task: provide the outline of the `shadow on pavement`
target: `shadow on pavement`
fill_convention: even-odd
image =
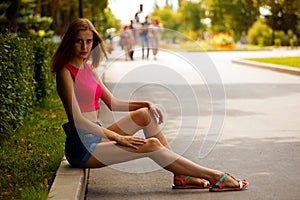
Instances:
[[[300,151],[300,142],[299,138],[286,138],[282,139],[274,138],[259,139],[247,138],[236,138],[232,140],[225,140],[219,143],[214,149],[206,158],[202,159],[195,157],[200,141],[194,141],[184,156],[199,164],[231,173],[238,178],[244,178],[248,180],[250,184],[248,191],[239,192],[211,193],[206,190],[171,190],[172,179],[172,175],[164,170],[158,170],[143,174],[128,173],[116,170],[109,167],[101,169],[97,169],[91,170],[90,182],[88,186],[88,194],[87,199],[170,199],[177,199],[181,198],[188,199],[221,199],[297,199],[300,194],[298,187],[300,179],[300,158],[298,154]]]
[[[300,193],[299,187],[300,177],[300,145],[299,124],[295,116],[299,116],[298,101],[300,89],[299,84],[233,84],[225,85],[226,103],[222,97],[217,95],[211,100],[211,90],[218,91],[224,87],[219,85],[209,86],[210,90],[205,85],[184,86],[174,85],[161,86],[155,85],[140,85],[134,83],[117,85],[116,91],[113,84],[107,84],[116,97],[120,98],[153,101],[161,106],[167,114],[167,123],[164,128],[167,139],[180,138],[179,143],[175,143],[172,147],[175,152],[182,148],[180,144],[190,144],[184,151],[184,156],[201,165],[228,172],[238,178],[245,178],[250,182],[249,190],[242,192],[211,193],[206,190],[171,190],[172,174],[156,167],[152,171],[143,173],[130,173],[111,167],[91,170],[86,200],[103,199],[128,199],[132,200],[139,199],[147,199],[151,200],[162,199],[217,199],[265,199],[299,199]],[[219,139],[213,149],[204,157],[198,157],[205,138],[205,132],[208,128],[212,113],[224,117],[224,127]],[[115,121],[115,117],[103,106],[100,118],[105,126]],[[176,136],[176,126],[181,119],[175,118],[183,114],[185,118],[182,124],[184,137]],[[146,166],[149,161],[140,160],[141,164],[135,167],[143,169],[143,162]],[[200,125],[195,124],[192,120],[200,115]],[[195,129],[199,132],[191,139],[187,136],[194,134]],[[123,165],[125,169],[133,165]],[[293,111],[293,118],[288,118]],[[290,98],[289,104],[284,103]],[[214,111],[210,108],[215,104]]]

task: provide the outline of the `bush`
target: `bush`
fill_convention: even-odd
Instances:
[[[248,31],[248,40],[251,44],[256,45],[264,46],[268,46],[272,45],[272,29],[260,20],[257,20]]]
[[[41,40],[37,40],[33,43],[34,55],[35,59],[34,62],[34,73],[35,71],[34,79],[36,82],[36,89],[35,87],[36,98],[39,102],[43,101],[45,96],[49,95],[55,88],[55,81],[54,77],[50,72],[50,60],[56,48],[57,47],[55,43],[49,42],[45,42]]]
[[[234,41],[232,37],[229,33],[219,33],[215,35],[214,34],[214,38],[213,36],[211,43],[212,41],[212,45],[217,47],[222,46],[220,47],[225,46],[226,46],[234,44]]]
[[[278,31],[274,31],[274,37],[275,35],[274,43],[276,47],[282,46],[286,46],[288,45],[288,41],[287,37],[284,32],[285,31],[281,31],[277,30]]]
[[[9,135],[15,132],[16,129],[23,124],[23,120],[27,113],[32,107],[35,102],[42,102],[43,98],[52,91],[55,86],[54,81],[54,77],[50,76],[49,63],[50,56],[53,53],[56,46],[51,43],[39,40],[31,41],[33,40],[17,37],[0,35],[0,58],[1,62],[0,69],[0,89],[2,102],[1,106],[0,127],[0,136]]]
[[[5,37],[0,34],[0,57],[1,61],[0,70],[0,87],[2,103],[1,106],[0,130],[0,134],[8,134],[15,131],[22,123],[23,119],[27,112],[29,108],[31,108],[35,99],[34,89],[35,89],[34,73],[34,69],[32,65],[32,61],[34,60],[33,48],[32,47],[27,40],[21,38],[15,37]]]
[[[1,159],[0,166],[0,199],[46,199],[48,191],[52,183],[63,154],[65,136],[62,132],[61,124],[65,119],[63,107],[55,91],[55,76],[50,75],[49,62],[51,57],[56,47],[56,44],[37,39],[33,40],[10,36],[4,36],[0,34],[0,57],[1,61],[0,70],[0,86],[2,103],[1,105],[0,128],[0,155]]]

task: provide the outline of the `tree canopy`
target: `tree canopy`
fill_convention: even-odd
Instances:
[[[284,31],[287,34],[291,29],[294,34],[300,35],[299,25],[300,13],[300,0],[198,0],[188,1],[182,0],[178,0],[179,7],[177,11],[172,10],[172,5],[168,5],[168,0],[165,8],[160,8],[156,5],[155,9],[152,15],[159,17],[163,22],[165,26],[176,31],[187,32],[193,32],[197,39],[203,32],[208,31],[215,33],[222,32],[228,32],[236,38],[240,38],[241,36],[246,34],[256,21],[263,19],[262,22],[269,26],[273,31],[280,30]],[[262,15],[261,10],[263,8],[268,11],[268,15]],[[209,24],[205,24],[205,19],[209,19]]]
[[[68,24],[75,19],[79,17],[79,4],[80,0],[30,0],[4,0],[0,5],[0,19],[1,25],[0,32],[5,33],[9,32],[21,35],[29,35],[33,33],[43,33],[51,30],[52,34],[61,35],[65,32]],[[107,7],[108,3],[108,0],[85,0],[83,3],[83,13],[84,17],[90,19],[95,25],[98,30],[103,34],[105,34],[106,28],[118,26],[120,25],[120,21],[116,19]],[[100,26],[100,24],[105,24],[105,26]]]
[[[165,28],[184,33],[194,39],[202,38],[205,32],[217,33],[224,32],[228,33],[237,39],[246,34],[256,21],[260,20],[274,31],[282,31],[286,34],[291,32],[295,35],[300,36],[300,0],[188,0],[178,0],[178,9],[174,10],[174,7],[166,0],[165,6],[161,8],[155,3],[154,10],[150,15],[158,18],[163,23]],[[32,34],[43,36],[54,34],[59,35],[63,34],[68,24],[79,16],[79,2],[83,2],[83,15],[92,21],[99,32],[105,37],[107,29],[112,27],[117,28],[121,27],[120,20],[116,19],[108,6],[108,0],[24,0],[3,0],[0,4],[0,33],[5,33],[9,32],[21,35]],[[262,8],[267,12],[261,13]]]

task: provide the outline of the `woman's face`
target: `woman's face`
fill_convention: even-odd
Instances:
[[[75,39],[74,50],[74,55],[76,59],[82,59],[82,60],[87,58],[90,53],[92,49],[93,41],[93,32],[89,30],[84,30],[86,31],[80,31],[77,35]]]

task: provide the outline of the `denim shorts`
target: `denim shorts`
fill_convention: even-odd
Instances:
[[[64,130],[67,136],[66,138],[65,145],[65,156],[69,163],[72,167],[83,168],[90,157],[96,146],[100,141],[101,143],[101,137],[93,135],[93,134],[87,132],[76,128],[71,126],[69,123],[63,125]],[[100,126],[101,126],[100,122],[93,122],[96,124]]]

